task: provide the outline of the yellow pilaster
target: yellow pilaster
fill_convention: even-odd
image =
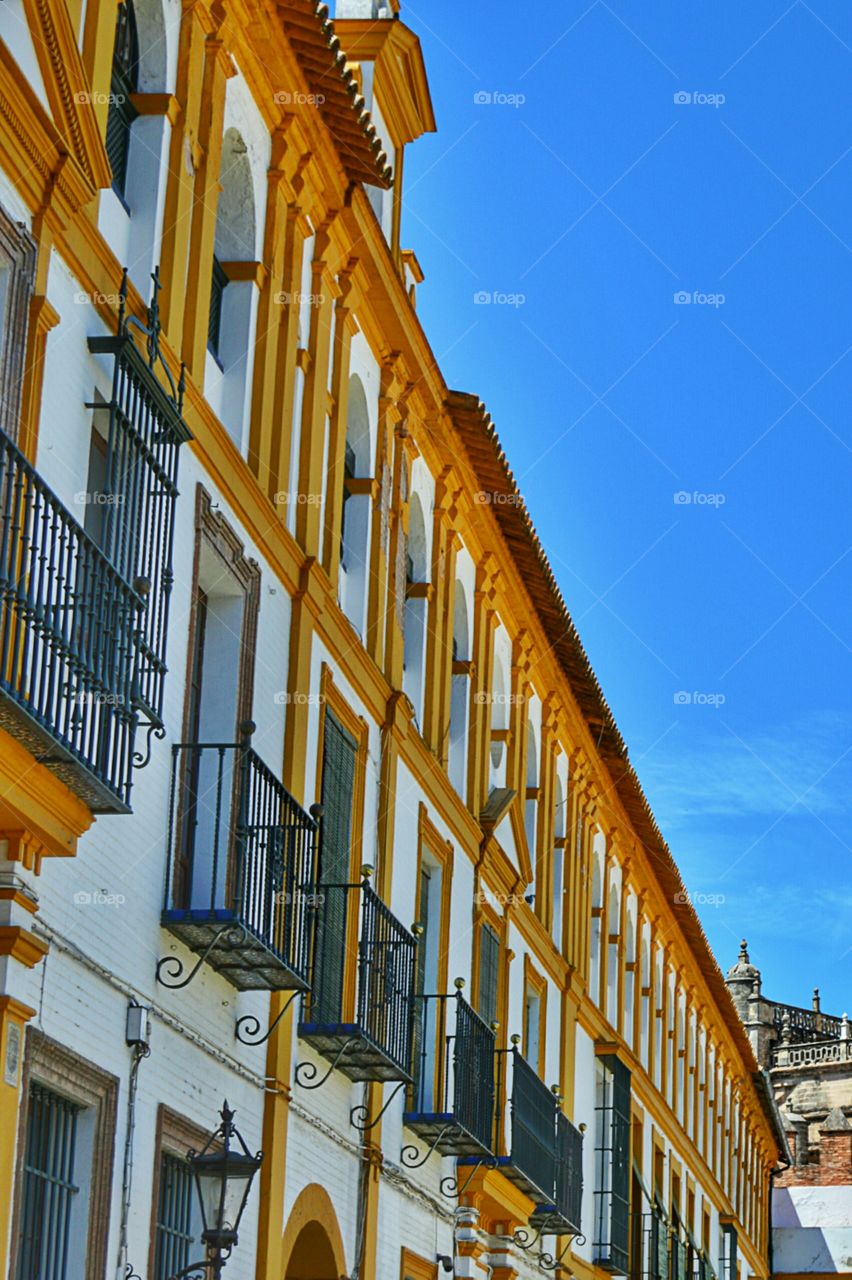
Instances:
[[[13,1190],[15,1183],[15,1153],[21,1097],[22,1064],[26,1023],[34,1016],[35,1010],[8,995],[0,995],[0,1062],[2,1069],[0,1076],[0,1274],[6,1275],[9,1262],[8,1255]]]
[[[213,34],[205,40],[202,94],[203,109],[199,118],[199,150],[193,185],[191,224],[183,322],[183,358],[190,376],[203,386],[206,355],[222,148],[226,82],[236,71],[222,40]],[[171,328],[176,327],[171,316]]]

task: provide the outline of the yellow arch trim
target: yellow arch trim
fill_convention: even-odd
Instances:
[[[299,1194],[290,1213],[283,1235],[282,1248],[282,1277],[286,1275],[298,1237],[306,1225],[316,1221],[323,1229],[333,1253],[337,1275],[341,1277],[347,1276],[343,1240],[334,1206],[325,1188],[318,1184],[309,1184]]]

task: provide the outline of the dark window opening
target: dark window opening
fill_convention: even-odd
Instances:
[[[106,148],[113,175],[113,186],[123,201],[125,201],[131,129],[137,113],[130,96],[138,91],[138,35],[132,0],[123,0],[118,6],[111,83],[111,92],[106,133]]]
[[[214,256],[213,263],[208,330],[208,349],[221,366],[220,347],[222,334],[221,329],[224,292],[228,284],[228,277],[218,259]]]

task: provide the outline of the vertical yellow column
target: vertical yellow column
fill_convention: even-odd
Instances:
[[[275,390],[278,356],[278,334],[284,298],[281,282],[283,277],[288,227],[286,172],[275,163],[285,151],[284,136],[280,130],[272,134],[273,164],[267,173],[267,197],[263,247],[263,262],[265,270],[258,300],[248,457],[248,463],[266,493],[272,492],[272,438],[275,426]]]
[[[427,634],[423,734],[426,742],[440,760],[446,757],[445,731],[449,722],[448,690],[449,686],[448,666],[452,653],[453,598],[454,586],[454,554],[452,549],[451,510],[453,503],[453,493],[450,481],[452,473],[448,470],[437,481],[433,517],[431,577],[432,593],[427,624]]]
[[[538,917],[546,929],[551,930],[553,915],[553,859],[555,855],[554,846],[554,802],[556,755],[558,745],[555,738],[555,717],[552,697],[545,701],[542,717],[538,809],[536,827],[536,849],[531,852],[536,872],[536,896],[534,907]]]
[[[35,461],[43,385],[44,361],[48,334],[59,322],[59,315],[46,297],[48,273],[54,237],[50,228],[49,205],[33,217],[32,234],[38,245],[33,293],[30,299],[18,440],[19,447],[30,461]]]
[[[263,1149],[267,1155],[261,1168],[260,1181],[257,1269],[258,1280],[282,1280],[284,1261],[282,1255],[287,1142],[291,1085],[294,1006],[290,1006],[269,1039],[266,1060],[267,1089],[264,1108]],[[322,606],[322,586],[317,580],[315,563],[308,561],[304,567],[292,607],[289,652],[288,699],[282,772],[282,781],[289,792],[308,808],[314,798],[306,792],[306,769],[309,720],[312,705],[307,698],[294,696],[310,689],[313,635]],[[278,1016],[289,998],[289,992],[273,992],[270,1001],[270,1022]]]
[[[161,320],[165,334],[176,349],[181,349],[193,200],[196,176],[203,159],[199,136],[203,96],[209,81],[205,73],[205,40],[214,31],[210,16],[205,7],[184,0],[178,46],[178,62],[175,91],[179,112],[177,123],[171,134],[160,260],[160,274],[163,286],[160,296]]]
[[[202,86],[202,106],[199,119],[199,154],[194,176],[188,259],[185,287],[182,354],[189,373],[199,383],[203,382],[208,335],[213,262],[222,150],[226,82],[236,71],[222,40],[211,34],[205,41]],[[175,318],[170,315],[170,328],[176,330]]]
[[[308,555],[320,561],[322,549],[321,545],[320,500],[324,487],[323,471],[329,403],[328,389],[333,309],[338,290],[334,278],[333,247],[331,233],[334,220],[333,214],[317,234],[311,274],[311,328],[309,342],[309,362],[305,381],[298,474],[298,503],[296,513],[296,539]]]
[[[348,396],[351,341],[356,329],[353,312],[360,302],[361,289],[353,273],[357,270],[357,263],[352,263],[340,276],[338,283],[340,292],[335,304],[334,340],[332,354],[332,411],[330,416],[324,534],[322,562],[333,589],[336,590],[339,570],[343,501],[344,464],[348,415]],[[373,495],[373,481],[369,480],[369,494]]]
[[[452,527],[447,530],[445,599],[446,621],[445,637],[436,671],[438,709],[436,713],[436,750],[443,768],[447,768],[449,756],[453,677],[457,673],[466,675],[468,699],[472,689],[471,673],[472,663],[470,657],[459,661],[458,668],[453,655],[455,592],[458,553],[462,543],[457,533]],[[454,501],[447,514],[451,524],[455,522],[457,513]],[[471,730],[472,721],[468,721],[468,736]]]
[[[21,1072],[26,1024],[36,1011],[9,995],[0,995],[0,1062],[2,1069],[0,1076],[0,1274],[6,1275],[9,1261],[7,1256],[11,1222],[13,1188],[15,1184],[15,1154],[21,1098]]]
[[[469,740],[469,766],[468,770],[470,807],[476,816],[481,812],[487,799],[489,776],[490,733],[492,718],[490,699],[493,687],[494,642],[497,620],[493,607],[495,565],[492,554],[488,552],[477,568],[474,605],[473,649],[474,683]]]
[[[393,355],[382,362],[377,441],[374,471],[375,485],[375,503],[371,531],[369,589],[368,594],[366,648],[379,669],[386,670],[386,647],[391,621],[393,583],[396,566],[395,556],[398,539],[399,498],[396,487],[399,483],[397,430],[404,431],[401,425],[403,411],[400,402],[408,382],[404,361],[397,355]]]
[[[87,6],[85,15],[82,46],[82,59],[88,82],[92,92],[92,107],[97,118],[101,135],[105,136],[111,86],[113,54],[117,15],[117,0],[93,0]]]

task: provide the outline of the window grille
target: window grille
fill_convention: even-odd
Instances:
[[[605,1055],[599,1059],[601,1068],[596,1109],[596,1171],[594,1249],[595,1260],[600,1266],[623,1274],[628,1270],[631,1095],[631,1078],[629,1070],[615,1056]]]
[[[75,1179],[75,1166],[78,1117],[82,1107],[38,1084],[32,1084],[30,1091],[26,1130],[17,1268],[17,1280],[64,1280],[69,1273],[71,1216],[75,1198],[80,1191]]]
[[[158,1202],[156,1223],[154,1280],[166,1280],[190,1264],[190,1250],[195,1238],[193,1230],[193,1179],[190,1167],[186,1160],[164,1152],[161,1158]]]

